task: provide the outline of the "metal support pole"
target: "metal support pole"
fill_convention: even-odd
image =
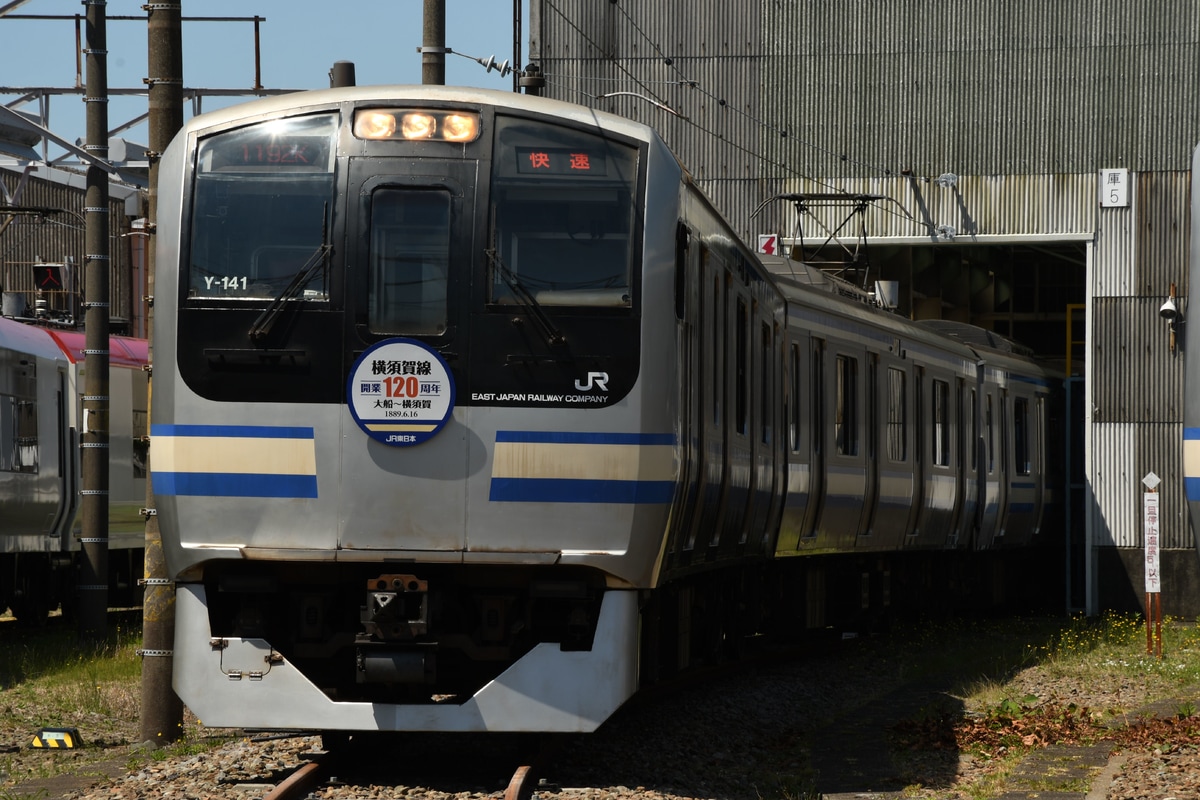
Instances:
[[[522,69],[522,50],[521,46],[522,24],[522,0],[513,0],[513,92],[519,92],[519,80]]]
[[[109,454],[109,405],[110,234],[108,176],[105,170],[93,164],[87,167],[85,197],[84,314],[85,336],[84,363],[85,377],[80,436],[82,483],[82,508],[81,566],[77,588],[81,637],[92,642],[101,642],[107,635],[108,573]],[[106,14],[105,0],[87,0],[85,43],[86,80],[84,101],[86,105],[86,151],[100,159],[108,159]]]
[[[151,482],[147,480],[143,620],[143,656],[142,673],[140,735],[142,741],[160,745],[178,740],[183,735],[183,705],[172,688],[173,653],[175,622],[175,590],[166,568]],[[159,2],[148,7],[149,131],[150,162],[147,230],[150,234],[147,265],[147,335],[150,340],[150,391],[148,397],[148,411],[153,402],[153,301],[157,252],[155,238],[158,202],[158,173],[161,155],[183,124],[183,71],[181,21],[181,4],[177,2]],[[153,462],[153,443],[152,439],[148,462]]]
[[[426,85],[445,85],[445,0],[424,0],[422,60],[422,83]]]

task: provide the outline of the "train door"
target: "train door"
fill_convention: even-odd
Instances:
[[[927,484],[926,459],[924,447],[927,425],[925,415],[925,371],[923,367],[914,366],[912,373],[913,395],[912,410],[909,418],[913,425],[913,444],[912,448],[913,466],[913,479],[912,502],[909,508],[908,521],[906,528],[906,546],[917,546],[921,544],[920,538]]]
[[[876,448],[877,473],[878,477],[877,506],[872,526],[873,546],[877,549],[892,549],[900,546],[909,527],[914,493],[913,465],[911,381],[906,365],[902,362],[892,362],[885,357],[881,363],[877,390],[879,441]]]
[[[730,555],[743,540],[749,505],[753,468],[751,443],[753,366],[752,339],[753,314],[752,302],[740,278],[727,272],[727,308],[729,328],[725,340],[728,363],[726,378],[728,406],[724,429],[724,483],[721,509],[711,543],[713,547],[724,547]]]
[[[878,448],[879,408],[879,356],[875,353],[867,352],[865,362],[865,385],[863,394],[864,406],[864,430],[865,468],[862,509],[858,529],[858,543],[860,547],[878,547],[878,542],[873,535],[873,524],[878,510],[880,469]]]
[[[969,548],[973,546],[978,524],[979,495],[978,490],[979,470],[978,451],[978,391],[974,384],[968,386],[965,380],[960,379],[961,396],[960,430],[960,461],[962,466],[960,485],[960,511],[958,521],[958,545]]]
[[[348,292],[354,312],[347,359],[356,363],[372,345],[399,340],[417,343],[415,348],[374,350],[380,364],[374,370],[389,389],[379,402],[393,411],[395,435],[421,435],[418,424],[407,434],[410,405],[406,386],[430,370],[448,369],[458,385],[463,382],[462,364],[469,363],[466,296],[476,252],[476,212],[474,206],[477,161],[422,161],[420,174],[380,174],[381,166],[398,162],[351,158],[349,166],[350,191],[356,195],[349,229],[361,232],[346,248],[355,269],[348,270]],[[446,478],[469,473],[469,426],[450,424],[416,446],[393,446],[355,436],[347,439],[362,445],[341,447],[343,484],[355,488],[340,501],[340,549],[459,551],[466,549],[467,483]],[[454,414],[470,413],[471,407],[459,407]]]
[[[817,430],[811,423],[811,395],[813,384],[807,368],[809,359],[804,356],[811,346],[804,338],[793,338],[797,333],[789,330],[786,345],[784,424],[786,462],[780,523],[776,552],[789,553],[798,551],[801,539],[813,529],[811,519],[815,502],[812,490],[812,431]]]
[[[698,334],[702,377],[698,389],[697,403],[699,414],[697,426],[700,467],[700,495],[684,546],[685,550],[694,550],[698,545],[706,547],[712,536],[712,527],[718,523],[722,488],[724,477],[724,444],[723,415],[725,391],[725,350],[724,343],[726,322],[724,265],[718,254],[702,243],[700,250],[701,311],[704,322]]]
[[[766,392],[761,404],[767,423],[764,439],[767,462],[766,467],[769,471],[769,488],[763,488],[768,493],[765,520],[760,526],[764,532],[764,552],[772,552],[778,535],[787,488],[787,453],[789,436],[786,403],[781,403],[780,398],[786,397],[787,363],[788,348],[784,334],[786,314],[786,309],[781,301],[775,309],[770,327],[770,349],[763,355],[768,368],[768,379],[764,384]]]
[[[983,549],[991,546],[1000,526],[1001,490],[999,477],[998,424],[996,409],[996,387],[986,386],[981,391],[981,442],[979,487],[980,519],[977,547]]]
[[[704,334],[711,312],[706,303],[707,296],[700,263],[706,250],[703,245],[693,247],[689,228],[680,221],[676,241],[676,313],[678,324],[680,376],[679,381],[681,420],[682,488],[677,495],[672,512],[671,539],[668,549],[668,567],[686,563],[691,546],[692,527],[696,518],[703,515],[702,501],[704,421],[703,406],[704,387],[712,380],[711,367],[707,366]]]
[[[1008,479],[1009,494],[1006,545],[1025,544],[1037,527],[1041,512],[1040,492],[1041,478],[1040,469],[1037,465],[1036,444],[1034,419],[1037,411],[1033,397],[1015,393],[1011,400],[1011,424],[1008,430],[1010,442],[1008,449],[1010,453]]]
[[[825,371],[826,342],[821,339],[812,338],[808,366],[809,385],[804,394],[808,411],[806,417],[809,422],[809,452],[810,461],[809,500],[805,508],[804,520],[802,526],[803,538],[815,540],[825,500],[826,490],[826,458],[827,450],[825,433],[827,424],[827,414],[825,401],[827,381]]]
[[[965,396],[965,381],[960,377],[953,379],[950,399],[951,407],[948,411],[952,416],[952,426],[950,448],[954,481],[953,509],[947,546],[958,547],[963,529],[963,520],[970,518],[964,516],[964,505],[966,486],[968,480],[965,445],[965,434],[966,420],[964,412]]]
[[[826,453],[825,464],[825,489],[819,529],[826,545],[848,550],[854,547],[862,517],[862,505],[866,484],[866,451],[863,433],[865,350],[841,345],[835,347],[830,359],[830,379],[825,388],[825,402],[830,414],[824,432]]]
[[[742,537],[751,552],[765,552],[764,546],[773,542],[776,529],[780,477],[776,471],[783,458],[779,441],[778,398],[783,395],[779,383],[778,332],[768,294],[755,304],[756,351],[752,427],[753,474],[749,513]]]

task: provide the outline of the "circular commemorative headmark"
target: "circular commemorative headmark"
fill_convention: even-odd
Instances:
[[[419,341],[394,337],[378,343],[367,349],[354,364],[347,385],[347,401],[356,423],[371,438],[389,446],[409,446],[422,443],[437,434],[450,418],[455,402],[455,386],[449,367],[437,352]]]

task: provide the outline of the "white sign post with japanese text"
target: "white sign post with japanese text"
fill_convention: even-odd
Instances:
[[[1147,654],[1154,652],[1160,659],[1162,654],[1160,549],[1159,540],[1159,498],[1157,487],[1161,481],[1155,473],[1151,472],[1144,477],[1143,482],[1147,489],[1143,496],[1145,559],[1145,581],[1147,636]],[[1155,632],[1152,643],[1152,625]]]

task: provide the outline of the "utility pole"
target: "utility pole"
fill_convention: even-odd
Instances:
[[[84,640],[99,644],[107,635],[108,579],[109,448],[109,402],[110,234],[108,173],[101,167],[90,163],[86,171],[85,209],[84,306],[85,343],[84,356],[85,377],[80,438],[82,479],[82,534],[80,539],[82,555],[78,589],[80,632]],[[86,105],[86,151],[100,159],[108,159],[108,103],[105,0],[86,0],[86,79],[84,100]]]
[[[423,15],[422,74],[422,83],[426,85],[445,85],[445,58],[446,54],[445,37],[445,0],[424,0]]]
[[[183,734],[183,705],[172,688],[173,651],[175,620],[175,584],[167,572],[150,476],[147,482],[144,577],[143,630],[140,736],[142,742],[151,742],[158,746],[178,740]],[[147,335],[150,341],[150,405],[153,401],[153,304],[156,262],[155,236],[158,204],[158,181],[161,156],[183,123],[183,70],[180,2],[156,2],[147,6],[148,22],[149,150],[149,185],[147,230],[149,235],[147,282]],[[153,440],[147,460],[153,461]]]

